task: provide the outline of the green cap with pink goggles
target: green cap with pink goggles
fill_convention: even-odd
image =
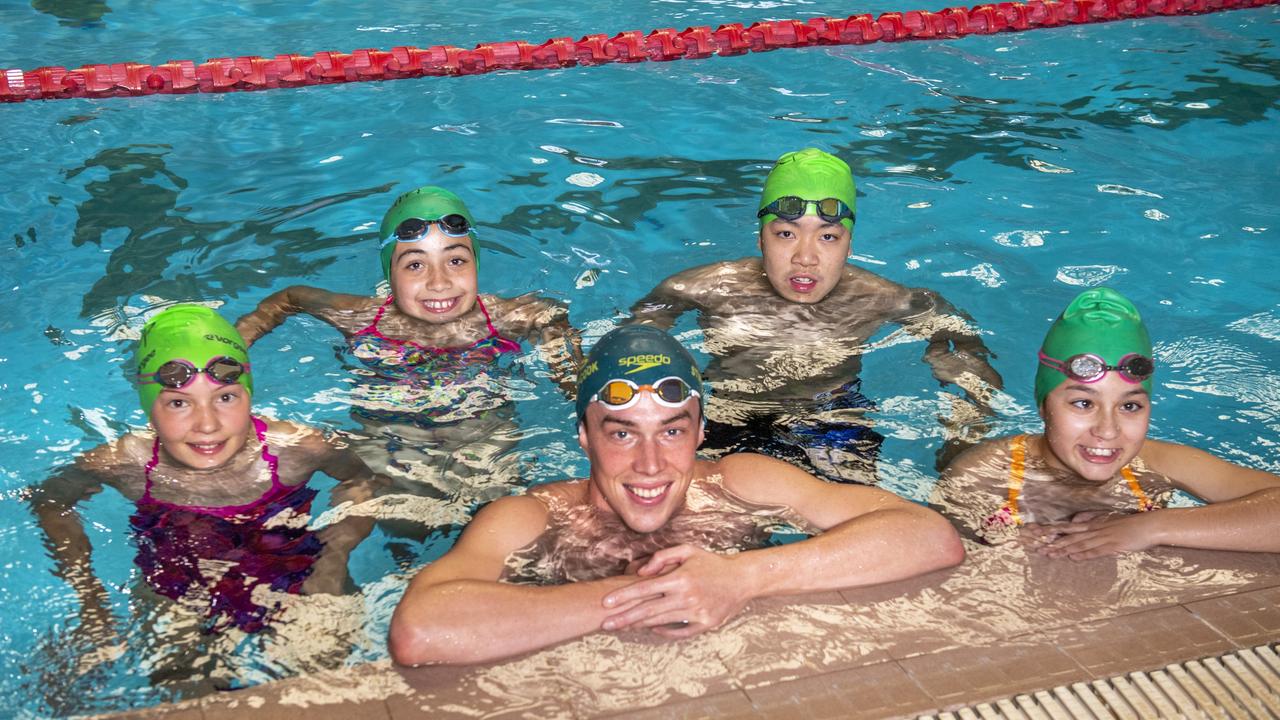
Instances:
[[[164,389],[182,389],[197,381],[201,375],[217,385],[241,384],[251,396],[253,384],[247,349],[240,333],[214,310],[200,305],[176,305],[156,314],[143,327],[137,350],[137,386],[141,407],[149,419],[156,399]]]
[[[828,223],[840,223],[852,232],[856,216],[856,188],[849,165],[839,158],[816,148],[808,148],[799,151],[787,153],[780,157],[766,179],[757,214],[762,226],[777,219],[792,221],[812,213]]]
[[[1150,395],[1155,367],[1152,357],[1153,348],[1145,325],[1135,306],[1121,294],[1109,288],[1099,287],[1082,292],[1072,301],[1050,328],[1039,351],[1035,387],[1036,406],[1042,405],[1046,396],[1057,387],[1068,380],[1086,384],[1100,381],[1108,372],[1114,372],[1130,384],[1140,384]]]
[[[478,249],[473,231],[474,219],[461,199],[455,194],[437,186],[425,186],[400,195],[386,213],[381,223],[379,234],[381,245],[381,263],[385,279],[389,280],[393,256],[398,243],[419,241],[427,235],[432,224],[437,225],[446,236],[457,238],[471,236],[471,249],[478,269]]]

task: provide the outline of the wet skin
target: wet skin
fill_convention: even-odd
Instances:
[[[473,246],[470,235],[459,238],[447,236],[437,223],[430,223],[426,234],[415,242],[398,242],[392,258],[391,285],[397,308],[407,316],[433,324],[441,324],[459,319],[475,308],[478,286]]]
[[[162,457],[180,465],[195,469],[213,469],[225,465],[242,450],[251,434],[251,405],[248,391],[239,384],[221,385],[204,373],[200,373],[189,385],[178,389],[165,388],[153,403],[151,421],[160,443]]]
[[[1150,421],[1150,401],[1147,393],[1140,384],[1131,383],[1115,372],[1107,372],[1101,380],[1092,383],[1064,382],[1048,394],[1041,409],[1045,424],[1040,450],[1048,467],[1069,471],[1082,478],[1098,484],[1118,478],[1121,469],[1132,461],[1143,447]]]
[[[664,526],[682,507],[697,464],[696,449],[703,439],[697,398],[689,398],[681,408],[662,407],[647,391],[641,393],[638,403],[624,411],[615,410],[602,403],[591,403],[579,428],[579,442],[591,463],[589,500],[597,509],[614,513],[631,529],[638,532],[651,532]]]
[[[839,223],[826,222],[816,215],[806,215],[791,221],[779,219],[770,222],[761,228],[759,242],[766,276],[775,293],[788,301],[805,304],[819,303],[828,296],[843,277],[843,269],[851,247],[852,232]]]

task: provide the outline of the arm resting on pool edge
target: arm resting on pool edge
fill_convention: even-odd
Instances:
[[[370,297],[333,293],[319,288],[298,285],[289,287],[270,295],[261,301],[255,309],[239,318],[234,325],[249,346],[281,324],[290,316],[301,313],[311,315],[329,323],[348,336],[357,330],[349,319],[354,312],[366,309],[370,303]]]
[[[1179,488],[1210,503],[1201,507],[1187,508],[1165,508],[1150,512],[1082,519],[1078,522],[1042,526],[1045,532],[1061,533],[1039,549],[1048,556],[1084,559],[1163,545],[1207,549],[1259,552],[1280,552],[1280,476],[1236,465],[1190,446],[1147,439],[1141,455],[1150,470],[1165,475]]]
[[[760,455],[741,453],[728,456],[717,463],[726,487],[748,501],[771,505],[786,505],[823,531],[801,542],[720,556],[688,545],[659,551],[638,573],[647,579],[611,593],[604,600],[617,613],[606,620],[605,629],[647,627],[666,637],[685,637],[718,627],[743,609],[754,598],[814,592],[891,582],[961,563],[964,549],[954,529],[940,514],[877,488],[824,482],[784,462]]]
[[[463,532],[457,543],[442,557],[426,567],[413,579],[391,618],[388,646],[392,659],[400,665],[459,664],[485,662],[535,650],[599,630],[605,617],[613,611],[604,609],[601,598],[611,590],[636,581],[632,576],[550,586],[521,585],[498,582],[508,554],[531,543],[546,527],[546,510],[539,501],[526,495],[499,499],[481,510]]]

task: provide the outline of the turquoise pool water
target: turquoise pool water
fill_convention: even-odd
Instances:
[[[125,642],[87,660],[64,641],[77,609],[73,593],[52,571],[22,493],[77,454],[144,422],[122,372],[142,317],[153,306],[180,300],[217,301],[234,318],[270,292],[300,282],[352,293],[372,292],[380,279],[374,226],[395,193],[432,181],[464,195],[481,223],[483,291],[506,295],[536,290],[570,303],[572,322],[597,336],[658,281],[677,268],[755,252],[754,202],[766,169],[780,153],[812,144],[838,153],[853,165],[861,192],[854,261],[903,284],[932,287],[977,319],[1008,386],[993,435],[1036,426],[1030,395],[1034,346],[1050,319],[1080,287],[1106,282],[1128,294],[1147,315],[1162,364],[1153,436],[1195,443],[1237,462],[1280,471],[1280,282],[1271,267],[1279,231],[1280,9],[1263,9],[934,42],[788,50],[740,57],[227,94],[4,105],[3,226],[0,405],[0,692],[18,717],[118,710],[173,699],[183,691],[148,683],[150,619],[130,614],[136,586],[124,501],[107,491],[82,507],[98,571],[112,589]],[[635,2],[607,8],[584,2],[507,4],[498,15],[439,3],[189,3],[181,13],[149,2],[39,2],[0,9],[0,68],[183,58],[528,39],[945,6],[878,3],[855,8],[831,2]],[[406,542],[375,533],[358,551],[355,572],[365,594],[335,609],[367,630],[341,634],[335,647],[297,651],[255,637],[203,648],[247,683],[386,656],[380,641],[407,571],[444,551],[454,534],[447,520],[468,498],[460,490],[427,540]],[[863,377],[885,443],[881,484],[914,499],[927,497],[947,399],[920,362],[922,343],[888,342],[868,354]],[[324,426],[356,430],[342,398],[348,376],[337,333],[317,321],[295,318],[255,346],[259,410]],[[515,376],[520,441],[495,461],[498,491],[584,472],[572,433],[571,410],[532,360]]]

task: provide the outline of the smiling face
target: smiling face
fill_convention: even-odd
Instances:
[[[478,280],[471,236],[451,237],[442,232],[438,223],[432,223],[424,237],[414,242],[398,242],[392,258],[390,283],[396,306],[405,315],[432,323],[444,323],[458,318],[469,312],[475,305],[478,289]]]
[[[1057,387],[1047,395],[1040,411],[1045,423],[1045,460],[1052,467],[1069,470],[1085,479],[1101,483],[1115,478],[1123,467],[1137,456],[1145,440],[1150,420],[1150,397],[1141,385],[1128,382],[1111,370],[1099,381],[1087,384],[1068,380]]]
[[[820,302],[832,291],[843,277],[851,243],[851,231],[840,223],[830,223],[815,215],[805,215],[790,221],[776,218],[760,229],[759,242],[767,278],[776,293],[788,301],[808,304]]]
[[[151,421],[163,450],[175,463],[195,469],[212,469],[226,464],[244,447],[252,431],[251,404],[248,392],[239,384],[221,385],[202,374],[182,389],[163,389],[154,402],[151,411]]]
[[[646,390],[635,405],[625,410],[617,410],[598,402],[591,403],[579,427],[579,443],[588,456],[591,468],[589,498],[597,509],[615,513],[632,530],[646,533],[661,529],[683,505],[686,492],[693,478],[697,461],[695,453],[703,438],[699,408],[696,398],[689,398],[680,409],[658,406]]]

